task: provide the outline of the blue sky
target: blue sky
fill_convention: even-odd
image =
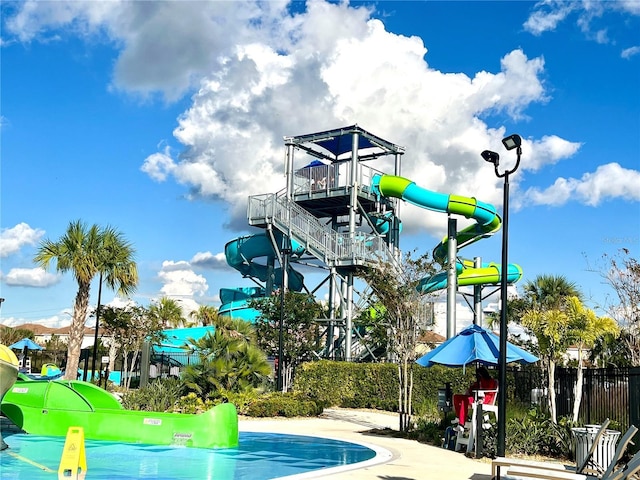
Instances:
[[[525,282],[540,274],[562,274],[582,287],[591,307],[606,305],[612,293],[587,266],[625,246],[637,259],[640,237],[640,1],[504,2],[293,2],[2,2],[0,131],[1,139],[0,296],[6,299],[0,311],[0,323],[11,325],[34,322],[52,326],[68,325],[76,288],[73,278],[39,270],[31,260],[41,240],[59,238],[72,220],[118,228],[135,247],[141,283],[132,300],[144,305],[164,295],[181,300],[188,309],[200,304],[219,305],[219,288],[253,285],[225,264],[223,253],[225,242],[247,233],[246,196],[283,189],[283,138],[354,124],[406,148],[401,173],[421,186],[435,191],[475,197],[502,208],[502,183],[479,154],[486,149],[498,151],[505,166],[512,165],[516,155],[503,149],[499,139],[514,132],[524,137],[521,167],[511,178],[509,261],[522,265]],[[445,216],[408,206],[401,209],[404,225],[401,248],[429,252],[446,232]],[[466,257],[500,262],[500,233],[460,252]],[[106,290],[102,301],[110,303],[115,295]],[[97,283],[92,290],[92,304],[97,300]]]

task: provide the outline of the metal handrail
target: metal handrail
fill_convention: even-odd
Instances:
[[[348,261],[372,264],[391,262],[395,264],[395,258],[383,238],[374,234],[366,234],[362,232],[348,233],[340,233],[325,225],[299,205],[285,196],[269,193],[249,197],[248,215],[250,222],[264,221],[272,223],[285,233],[293,237],[299,242],[310,252],[329,265],[335,264],[342,261]]]

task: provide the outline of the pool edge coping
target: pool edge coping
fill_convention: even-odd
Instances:
[[[316,435],[292,434],[312,438],[321,438],[346,443],[350,443],[362,446],[372,450],[376,453],[373,458],[363,461],[350,464],[333,467],[319,469],[302,473],[289,475],[280,477],[273,477],[273,480],[300,480],[324,477],[328,475],[333,475],[349,471],[357,470],[386,463],[390,461],[394,458],[394,454],[389,450],[381,446],[364,442],[353,440],[347,440],[325,435]],[[276,432],[268,432],[271,433],[278,433]]]

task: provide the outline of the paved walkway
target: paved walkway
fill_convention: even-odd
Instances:
[[[465,457],[462,453],[458,453],[412,440],[372,434],[371,429],[391,428],[398,431],[398,415],[385,412],[345,409],[325,409],[324,413],[318,418],[274,419],[256,419],[243,417],[240,421],[240,431],[311,435],[319,436],[365,444],[379,451],[378,460],[382,463],[368,464],[363,468],[316,476],[315,478],[390,480],[490,480],[490,462],[486,460],[476,460]],[[311,475],[297,478],[312,478]]]

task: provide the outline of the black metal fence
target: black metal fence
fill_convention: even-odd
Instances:
[[[190,365],[199,364],[199,356],[195,353],[186,351],[169,353],[152,354],[150,364],[151,378],[173,376],[178,376],[181,370]],[[39,350],[30,351],[28,355],[31,373],[37,374],[41,372],[42,366],[48,363],[52,363],[64,370],[67,358],[67,351],[56,351]],[[81,350],[78,368],[88,372],[92,370],[93,356],[92,348]],[[138,355],[132,369],[131,364],[134,355],[130,355],[127,364],[127,370],[132,370],[132,377],[140,377],[140,355]],[[123,379],[127,376],[129,372],[124,372],[124,362],[122,356],[118,354],[114,363],[114,372],[120,372]],[[107,353],[99,351],[97,355],[96,370],[102,368],[101,361],[102,355]]]
[[[607,418],[616,423],[620,429],[625,430],[632,424],[640,427],[640,366],[631,368],[583,369],[583,378],[582,397],[578,419],[583,424],[600,424]],[[512,369],[508,375],[514,398],[524,402],[530,402],[536,399],[546,398],[547,388],[547,372],[540,368],[529,367],[522,369]],[[556,369],[556,405],[558,417],[572,415],[577,375],[577,368],[560,368]]]
[[[579,420],[585,424],[600,423],[607,418],[619,424],[621,429],[625,429],[632,424],[640,427],[640,413],[639,409],[640,397],[640,367],[633,368],[599,369],[587,369],[583,370],[584,379],[582,391],[582,399],[579,414]],[[573,412],[574,390],[577,373],[576,368],[558,368],[556,376],[556,394],[558,415],[569,415]]]

